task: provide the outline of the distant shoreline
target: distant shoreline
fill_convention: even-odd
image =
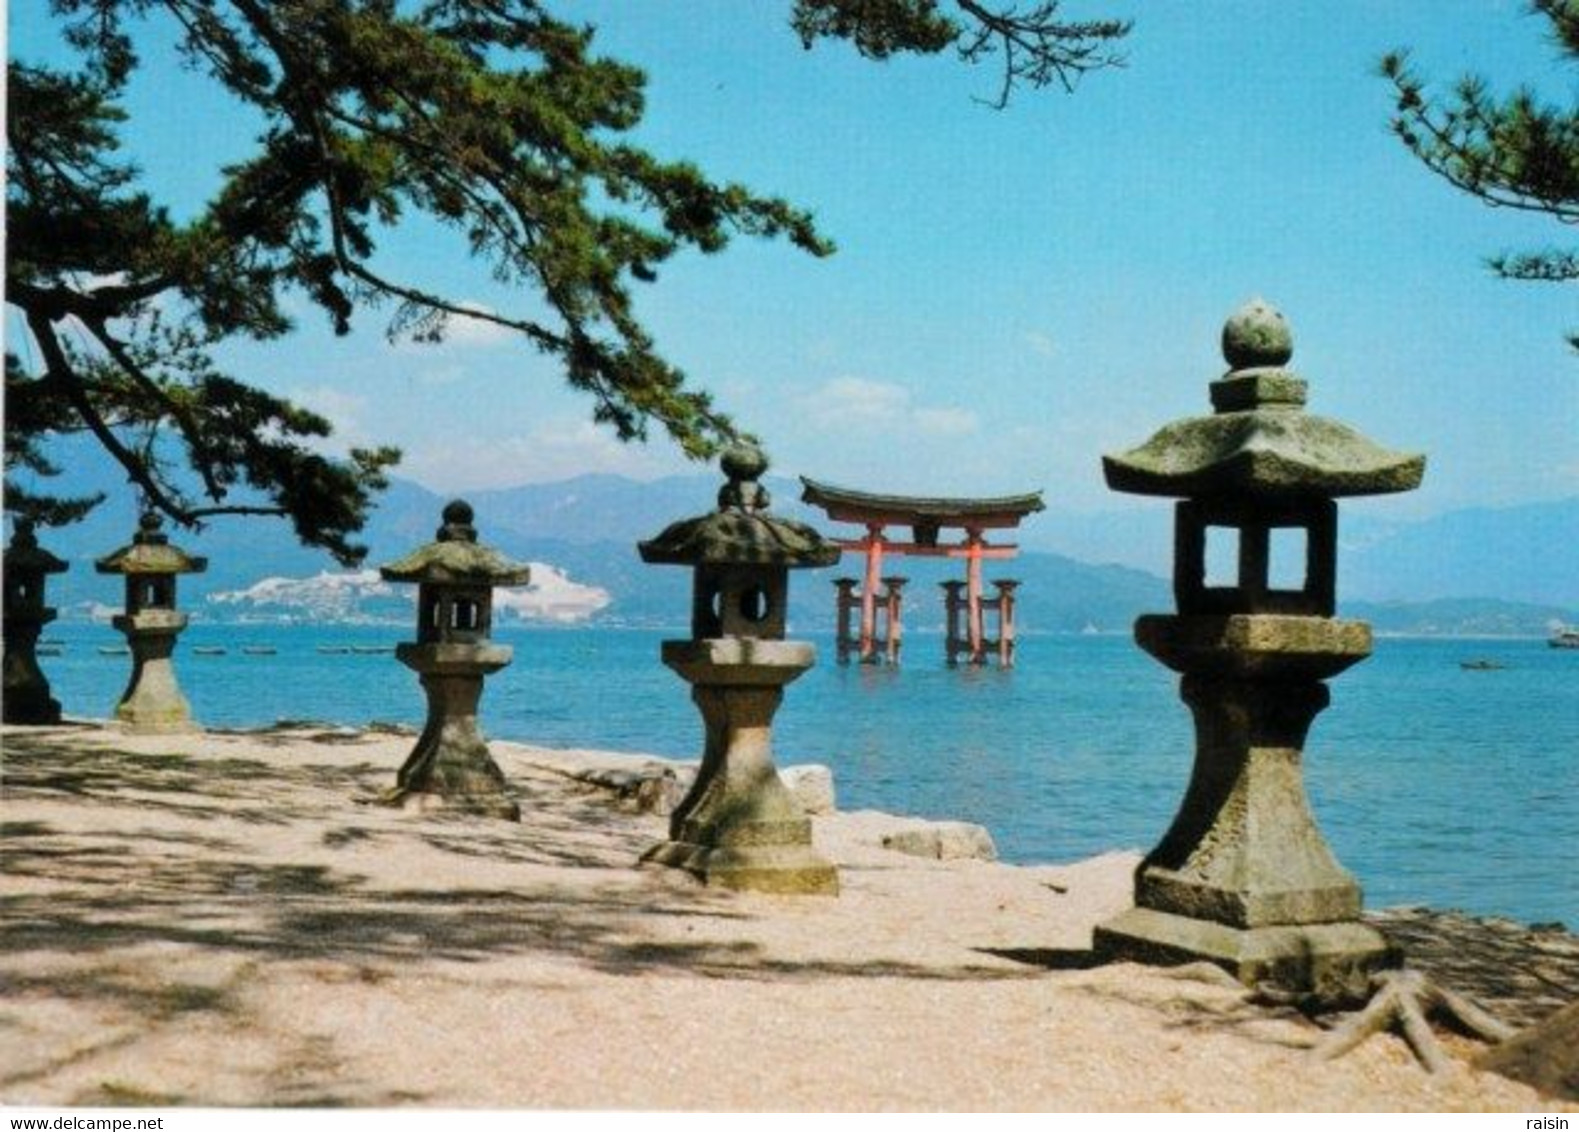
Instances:
[[[353,629],[394,629],[409,637],[411,631],[410,619],[318,620],[292,618],[241,620],[217,620],[204,616],[202,609],[189,612],[190,626],[206,629],[232,628],[329,630],[338,627]],[[689,635],[689,624],[624,624],[600,621],[571,623],[545,620],[520,620],[495,623],[495,632],[501,635],[543,632],[671,633],[682,637]],[[1545,642],[1549,635],[1538,633],[1436,633],[1373,629],[1373,637],[1380,640]],[[1132,629],[1126,627],[1089,630],[1043,629],[1018,629],[1018,638],[1042,639],[1131,637]],[[51,624],[55,627],[101,627],[114,634],[108,620],[61,617]],[[940,641],[946,634],[939,627],[906,627],[906,636]],[[832,637],[833,629],[829,627],[806,633],[791,625],[790,636],[817,641]],[[1340,616],[1339,620],[1367,620]]]

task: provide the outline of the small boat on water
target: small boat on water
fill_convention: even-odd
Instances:
[[[1458,663],[1461,669],[1469,671],[1490,671],[1506,669],[1506,665],[1499,662],[1487,659],[1462,660]]]
[[[122,656],[129,655],[130,651],[129,646],[97,646],[97,653],[108,656]]]
[[[350,647],[350,652],[361,655],[388,654],[395,652],[394,646],[365,646],[355,645]]]
[[[1564,649],[1579,649],[1579,628],[1571,626],[1559,625],[1553,631],[1548,640],[1549,647]]]
[[[316,650],[319,654],[338,655],[343,655],[350,654],[352,650],[351,646],[345,645],[319,645]]]
[[[277,654],[277,648],[270,646],[243,646],[241,650],[243,655],[261,656],[264,655],[273,655]]]
[[[216,646],[200,646],[193,649],[194,654],[208,656],[226,655],[227,651],[226,647]]]

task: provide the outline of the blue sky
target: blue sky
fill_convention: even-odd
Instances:
[[[777,243],[739,242],[718,256],[687,255],[642,294],[640,308],[662,349],[767,444],[777,470],[877,489],[959,495],[1044,488],[1055,512],[1125,506],[1101,484],[1099,454],[1139,443],[1167,419],[1207,411],[1206,384],[1222,371],[1216,340],[1225,315],[1256,294],[1282,308],[1295,328],[1294,368],[1311,382],[1311,410],[1344,419],[1386,445],[1429,453],[1426,485],[1412,496],[1363,505],[1399,517],[1579,493],[1579,363],[1562,340],[1579,315],[1566,288],[1497,281],[1482,264],[1494,252],[1563,243],[1565,233],[1550,219],[1487,208],[1431,176],[1388,134],[1389,88],[1374,71],[1383,51],[1410,45],[1417,68],[1445,84],[1474,69],[1501,90],[1526,80],[1559,100],[1572,98],[1575,76],[1520,4],[1490,0],[1144,3],[1139,0],[1068,0],[1067,16],[1133,15],[1127,68],[1090,75],[1075,94],[1023,91],[1003,113],[982,107],[997,75],[944,58],[870,63],[837,43],[806,53],[785,24],[787,4],[730,0],[561,3],[558,8],[599,27],[600,48],[648,70],[650,102],[638,139],[658,152],[811,208],[840,252],[820,261]],[[396,442],[408,453],[402,474],[443,491],[558,479],[593,470],[651,477],[688,469],[660,434],[646,447],[623,446],[590,424],[591,403],[566,390],[549,362],[502,334],[462,329],[444,347],[387,346],[376,314],[338,341],[306,307],[290,341],[229,351],[235,371],[328,413],[347,443]],[[216,185],[218,165],[245,152],[253,125],[154,47],[132,99],[127,149],[177,211],[195,208]],[[502,309],[530,298],[502,291],[444,234],[410,226],[385,246],[386,265],[468,300]],[[11,54],[30,60],[58,53],[44,0],[11,0]]]

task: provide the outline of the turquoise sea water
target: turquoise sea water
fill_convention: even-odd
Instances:
[[[821,663],[789,688],[774,734],[778,762],[825,762],[835,771],[840,806],[975,821],[989,827],[1005,860],[1022,862],[1069,861],[1114,848],[1150,848],[1171,820],[1189,774],[1193,739],[1188,714],[1177,697],[1176,679],[1123,636],[1028,636],[1014,671],[946,669],[938,637],[911,635],[900,670],[835,666],[830,641],[817,638]],[[1333,705],[1316,719],[1306,751],[1307,783],[1318,820],[1341,861],[1361,878],[1369,907],[1412,902],[1579,927],[1579,652],[1549,649],[1543,641],[1382,640],[1370,659],[1332,681]],[[657,661],[661,631],[511,629],[498,637],[515,648],[514,664],[489,681],[481,709],[487,735],[560,747],[594,747],[690,758],[699,754],[702,727],[683,683]],[[202,723],[218,727],[260,726],[286,718],[361,724],[376,720],[421,724],[425,704],[415,677],[388,654],[323,654],[324,645],[392,645],[409,635],[399,626],[196,626],[184,633],[177,656],[180,681]],[[63,653],[41,661],[68,715],[109,715],[129,672],[129,659],[97,652],[122,640],[108,625],[52,625],[45,636],[64,642]],[[1465,671],[1461,660],[1500,662],[1500,670]],[[196,655],[193,648],[226,646],[224,656]],[[244,655],[242,646],[273,647],[274,655]]]

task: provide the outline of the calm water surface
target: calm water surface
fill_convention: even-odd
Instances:
[[[1167,828],[1189,775],[1193,739],[1174,677],[1124,637],[1027,636],[1015,671],[947,669],[940,664],[941,640],[918,634],[907,639],[908,663],[900,670],[837,667],[828,640],[817,640],[822,663],[790,687],[775,732],[778,763],[823,762],[834,768],[840,806],[976,821],[991,829],[1003,858],[1020,862],[1065,861],[1116,848],[1148,848]],[[1316,816],[1340,860],[1360,877],[1370,906],[1414,902],[1579,926],[1579,651],[1552,650],[1540,641],[1384,640],[1372,658],[1332,681],[1333,703],[1315,722],[1306,751],[1307,781]],[[560,747],[597,747],[690,758],[699,754],[702,728],[683,683],[658,662],[660,632],[508,628],[499,637],[516,648],[513,665],[489,680],[481,709],[488,735]],[[260,726],[287,718],[361,724],[376,720],[420,724],[425,704],[415,677],[390,655],[320,654],[323,645],[391,645],[409,635],[401,626],[196,626],[184,633],[177,656],[181,682],[200,720],[212,726]],[[108,716],[125,683],[129,660],[96,651],[121,641],[107,625],[53,625],[45,636],[64,642],[64,654],[42,662],[68,714]],[[1498,661],[1501,670],[1465,671],[1460,660]],[[196,656],[194,647],[223,645],[225,656]],[[243,655],[243,645],[274,647],[274,655]]]

